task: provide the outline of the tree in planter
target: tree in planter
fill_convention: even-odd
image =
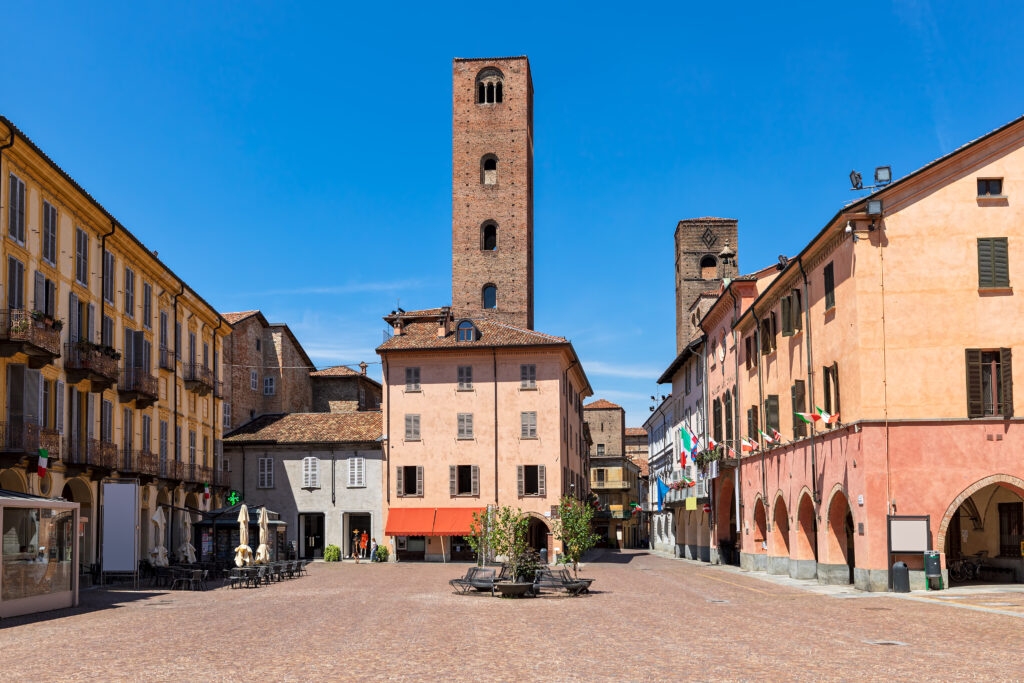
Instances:
[[[488,531],[489,526],[488,519],[488,511],[481,512],[473,512],[473,520],[470,528],[471,534],[463,537],[477,556],[477,565],[483,567],[488,558]]]
[[[527,539],[529,520],[520,509],[513,509],[508,506],[501,506],[492,512],[487,528],[487,543],[490,549],[494,554],[504,556],[509,566],[514,581],[518,581],[523,567],[524,556],[527,551]]]
[[[592,530],[591,523],[594,511],[594,507],[569,496],[564,496],[561,500],[558,507],[558,518],[553,521],[553,533],[555,538],[561,542],[564,555],[572,562],[574,575],[578,576],[578,564],[583,555],[595,545],[599,538]]]

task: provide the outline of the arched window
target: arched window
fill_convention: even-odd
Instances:
[[[711,255],[705,255],[700,262],[701,275],[702,279],[717,279],[717,261],[715,257]]]
[[[461,321],[457,327],[457,340],[460,342],[474,341],[476,336],[475,334],[476,330],[472,322],[468,321]]]
[[[476,82],[476,89],[477,93],[476,98],[478,104],[488,104],[501,103],[503,100],[503,75],[497,68],[489,67],[484,69],[477,75]]]
[[[496,185],[498,180],[497,169],[497,157],[492,154],[488,154],[481,158],[481,183],[485,185]]]
[[[496,307],[497,288],[492,283],[484,286],[482,293],[482,301],[484,309],[495,309]]]
[[[481,229],[481,249],[485,251],[495,251],[497,248],[497,225],[492,222],[486,222]]]

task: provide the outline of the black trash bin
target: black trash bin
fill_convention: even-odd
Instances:
[[[898,593],[910,593],[910,584],[909,571],[907,565],[903,562],[896,562],[892,567],[892,580],[893,584],[892,591]]]

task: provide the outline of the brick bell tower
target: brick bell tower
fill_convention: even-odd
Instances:
[[[677,337],[677,355],[698,333],[698,329],[690,319],[689,307],[701,293],[717,288],[725,278],[735,278],[738,274],[738,223],[736,219],[708,217],[679,220],[675,232],[676,333]]]
[[[453,83],[452,304],[455,311],[475,317],[489,317],[515,326],[533,329],[533,90],[528,58],[453,59]]]

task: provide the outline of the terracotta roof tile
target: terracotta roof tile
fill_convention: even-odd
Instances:
[[[647,432],[644,428],[640,427],[628,427],[625,431],[625,436],[646,436]]]
[[[260,313],[259,309],[249,311],[236,312],[222,313],[221,315],[229,324],[233,325],[247,318]]]
[[[361,372],[344,365],[338,365],[311,372],[309,377],[343,377],[362,376]]]
[[[590,409],[598,410],[601,409],[621,409],[621,407],[604,399],[598,399],[591,403],[583,405],[585,410]]]
[[[242,444],[256,442],[282,444],[355,442],[369,442],[379,440],[382,435],[382,415],[380,411],[358,411],[334,413],[298,413],[267,415],[262,416],[235,430],[224,438],[225,443],[238,443]]]
[[[377,348],[378,352],[452,348],[462,348],[507,346],[565,345],[569,342],[564,338],[512,326],[487,319],[474,319],[473,322],[478,331],[477,338],[471,341],[458,342],[453,323],[452,331],[443,337],[437,337],[438,323],[433,321],[425,322],[410,322],[405,325],[403,334],[394,336],[382,344]]]

